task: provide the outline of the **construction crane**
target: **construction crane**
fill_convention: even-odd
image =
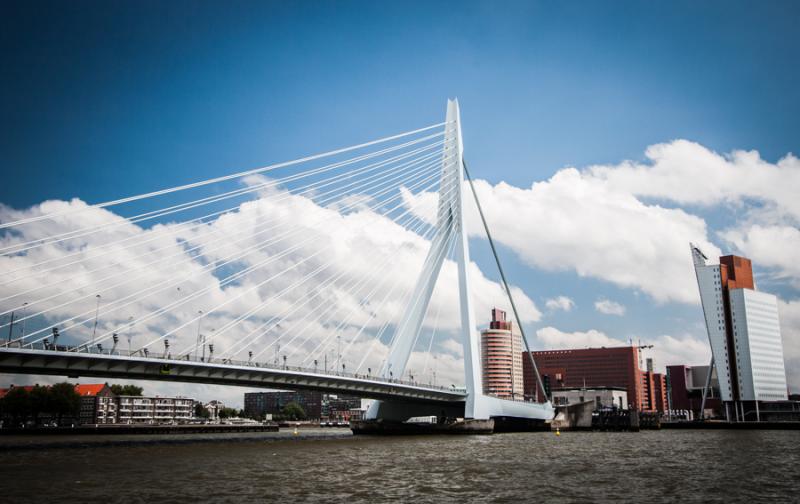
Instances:
[[[635,346],[631,345],[639,349],[638,355],[639,359],[639,367],[640,371],[643,367],[642,356],[642,350],[645,349],[649,349],[654,348],[652,344],[647,345],[643,345],[641,344],[641,340],[639,340],[639,344]]]

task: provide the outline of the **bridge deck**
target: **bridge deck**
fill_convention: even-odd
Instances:
[[[415,402],[462,403],[466,400],[463,392],[427,385],[378,379],[374,377],[339,374],[328,374],[314,371],[244,363],[227,363],[148,357],[15,348],[0,348],[0,372],[7,373],[57,375],[72,377],[88,377],[151,380],[224,385],[289,390],[312,390],[334,393],[346,393],[374,399],[408,400]]]

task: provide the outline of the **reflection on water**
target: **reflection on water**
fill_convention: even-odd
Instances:
[[[418,437],[396,438],[352,437],[344,431],[320,430],[303,432],[299,440],[290,433],[207,436],[216,440],[182,443],[136,444],[109,447],[93,444],[90,438],[54,439],[69,446],[0,450],[0,502],[22,502],[365,502],[694,502],[797,502],[800,477],[800,431],[654,431],[635,433],[563,433],[559,438],[549,433],[533,433],[467,437]],[[156,439],[174,441],[199,438],[186,436]],[[19,441],[0,438],[0,445]]]

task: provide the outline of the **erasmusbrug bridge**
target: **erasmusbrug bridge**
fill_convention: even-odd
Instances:
[[[521,332],[522,324],[464,160],[458,102],[449,100],[445,122],[365,143],[270,166],[101,203],[49,201],[27,210],[4,209],[0,232],[0,372],[9,373],[152,380],[345,393],[376,399],[366,418],[403,421],[412,416],[446,414],[473,419],[506,418],[539,421],[553,418],[553,406],[526,396],[496,397],[483,392],[479,338],[473,298],[475,283],[508,299]],[[471,265],[464,205],[475,203],[503,282],[492,283]]]

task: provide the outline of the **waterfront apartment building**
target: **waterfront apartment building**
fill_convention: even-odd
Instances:
[[[76,421],[81,424],[167,424],[187,422],[193,418],[193,399],[178,397],[162,397],[118,396],[113,393],[110,386],[106,383],[99,384],[77,384],[73,387],[80,398],[78,418],[61,418],[63,424],[67,425]],[[0,398],[5,394],[5,390],[0,388]],[[34,387],[24,387],[30,391]]]
[[[193,408],[194,400],[189,398],[173,397],[117,396],[118,412],[117,423],[126,424],[154,424],[181,423],[190,421],[194,415]]]
[[[642,411],[663,411],[667,410],[666,381],[663,374],[640,370],[639,364],[639,347],[634,346],[576,349],[537,351],[531,352],[544,383],[549,389],[615,387],[624,389],[627,394],[627,402],[630,408]],[[522,360],[524,375],[525,396],[536,397],[540,401],[544,400],[538,387],[529,359],[526,355]]]
[[[168,424],[188,422],[193,418],[193,399],[178,397],[166,397],[118,396],[113,394],[108,384],[83,384],[74,386],[81,398],[80,415],[80,424]]]
[[[488,328],[481,333],[481,352],[484,394],[505,398],[517,398],[522,399],[524,387],[522,356],[523,356],[522,339],[519,331],[514,330],[513,322],[506,320],[506,313],[494,307],[491,312],[492,318]]]
[[[249,417],[263,417],[267,414],[280,414],[284,406],[291,402],[294,402],[301,406],[305,412],[308,419],[320,419],[322,410],[322,393],[313,391],[270,391],[268,392],[253,392],[244,394],[244,407],[245,415]]]
[[[79,420],[81,424],[110,424],[117,423],[117,413],[118,409],[114,394],[108,384],[79,384],[74,386],[76,392],[80,397],[80,401]]]
[[[787,401],[787,385],[777,307],[777,298],[773,295],[756,290],[751,261],[747,258],[731,255],[719,257],[720,264],[706,264],[707,258],[698,248],[692,245],[691,249],[709,341],[718,378],[721,398],[725,403],[725,412],[728,417],[744,415],[745,405],[741,402],[749,402],[748,409],[758,409],[758,401]]]

